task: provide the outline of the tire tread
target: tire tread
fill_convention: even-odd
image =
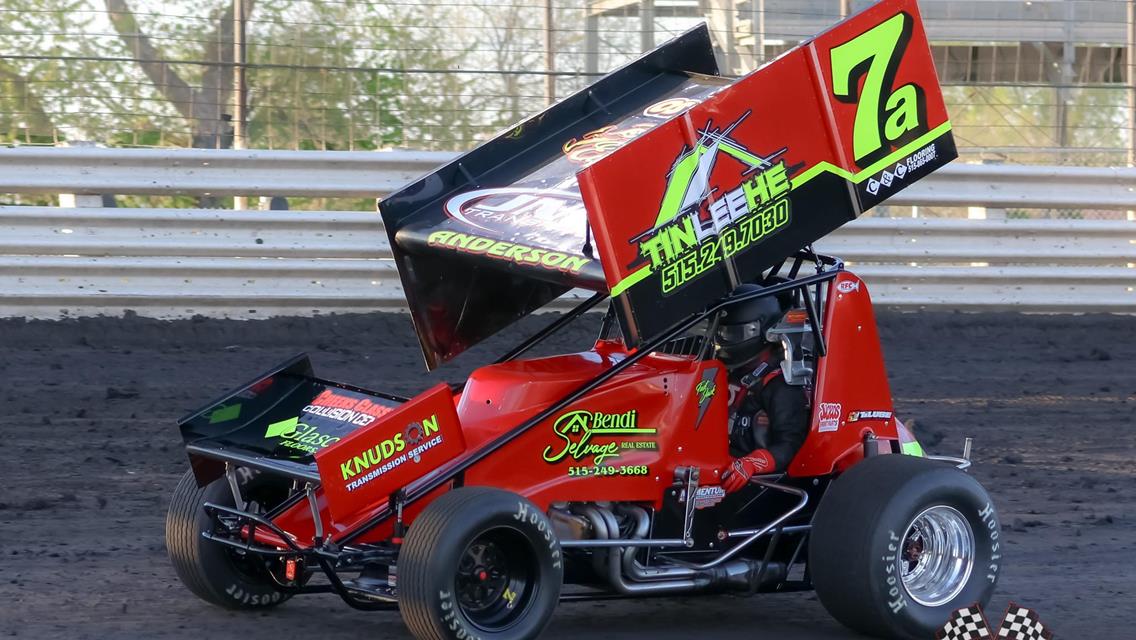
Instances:
[[[210,579],[205,565],[209,561],[202,555],[203,541],[197,522],[197,517],[213,486],[198,487],[193,471],[189,470],[181,478],[172,495],[166,519],[165,534],[167,554],[176,573],[185,586],[195,595],[208,603],[231,610],[260,609],[278,605],[289,598],[289,594],[283,594],[279,600],[254,604],[241,602],[229,596]]]
[[[936,475],[941,483],[956,481],[961,475],[982,489],[974,479],[947,465],[912,456],[893,454],[887,454],[858,463],[833,482],[824,495],[814,517],[809,543],[809,571],[819,600],[835,619],[851,629],[867,635],[885,638],[908,637],[909,633],[897,627],[886,604],[874,590],[872,564],[876,559],[862,556],[871,553],[873,537],[878,534],[881,521],[897,493],[918,477]]]
[[[487,498],[491,496],[509,497],[524,500],[520,496],[492,487],[472,486],[451,490],[432,501],[413,522],[403,544],[398,560],[399,576],[398,601],[404,621],[413,636],[419,640],[449,640],[454,637],[446,627],[437,611],[436,576],[432,575],[438,568],[436,562],[431,562],[434,550],[448,536],[455,535],[454,525],[469,517],[467,504],[474,501],[492,504]],[[457,605],[457,594],[453,602]]]

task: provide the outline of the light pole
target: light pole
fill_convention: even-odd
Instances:
[[[555,58],[554,17],[552,0],[545,0],[544,6],[545,66],[545,95],[547,104],[552,105],[556,100]]]
[[[233,0],[233,56],[234,60],[233,73],[233,149],[247,149],[247,97],[246,74],[247,53],[246,46],[246,19],[243,0]],[[234,210],[243,210],[247,208],[247,198],[243,196],[234,196]]]
[[[1129,139],[1128,162],[1129,166],[1136,166],[1136,0],[1128,0],[1127,23],[1128,28],[1127,49],[1127,75],[1129,99]],[[1130,212],[1129,216],[1134,215]]]

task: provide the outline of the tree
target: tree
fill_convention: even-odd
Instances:
[[[395,26],[378,6],[331,3],[293,3],[284,11],[273,11],[255,25],[256,38],[250,45],[250,134],[256,145],[271,148],[326,149],[376,149],[401,143],[403,119],[399,105],[405,83],[400,73],[391,69],[397,66],[398,46],[412,42],[412,35],[402,26]]]
[[[56,143],[70,132],[82,137],[87,131],[98,130],[96,114],[110,110],[127,111],[122,103],[89,85],[106,79],[105,69],[86,58],[93,53],[84,41],[74,37],[80,33],[93,30],[94,15],[83,10],[89,0],[4,0],[0,5],[0,13],[5,21],[5,36],[0,42],[0,134],[7,140],[28,143]]]
[[[203,148],[228,148],[232,142],[230,119],[225,117],[232,102],[233,75],[230,63],[233,59],[233,40],[234,8],[231,2],[209,12],[211,26],[205,34],[203,49],[198,59],[203,68],[198,86],[193,86],[178,73],[173,64],[142,29],[137,18],[125,0],[105,0],[105,6],[111,23],[129,52],[155,88],[191,126],[191,146]],[[244,5],[246,19],[252,10],[255,0],[245,0]]]
[[[474,5],[444,5],[427,0],[392,5],[348,0],[245,0],[248,25],[249,147],[364,150],[394,146],[459,150],[544,107],[539,74],[481,74],[477,70],[540,71],[543,58],[539,7],[481,1]],[[0,45],[0,83],[8,89],[0,105],[0,131],[10,140],[45,142],[79,139],[115,145],[231,147],[232,63],[232,0],[208,0],[204,3],[152,0],[0,0],[0,10],[18,17],[11,26],[16,35]],[[558,22],[577,15],[578,7],[558,7]],[[28,49],[42,55],[38,62],[15,57]],[[572,38],[560,31],[561,44]]]
[[[42,101],[33,88],[28,78],[6,61],[0,60],[0,90],[3,94],[0,98],[0,130],[5,138],[27,142],[54,142],[54,124]]]

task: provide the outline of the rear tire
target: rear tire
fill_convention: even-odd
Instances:
[[[809,547],[809,570],[819,599],[832,616],[855,631],[882,638],[930,638],[940,631],[954,610],[975,604],[986,606],[996,586],[1001,564],[999,519],[988,494],[974,478],[944,463],[903,455],[879,455],[857,464],[831,484],[816,511]]]
[[[563,580],[562,556],[559,542],[546,515],[525,498],[505,491],[484,487],[457,488],[436,499],[413,521],[398,558],[399,606],[407,627],[418,640],[522,640],[536,638],[545,629],[557,604]]]
[[[233,507],[235,502],[227,480],[223,477],[203,487],[198,487],[192,470],[185,472],[174,491],[166,520],[166,544],[169,557],[179,578],[189,590],[204,601],[228,609],[253,609],[273,607],[288,599],[290,594],[282,592],[267,574],[258,557],[239,558],[237,552],[219,543],[206,540],[201,533],[212,530],[213,523],[201,506],[207,502]],[[258,480],[256,475],[239,475],[243,484],[250,485]],[[242,491],[247,497],[249,486],[242,486]]]

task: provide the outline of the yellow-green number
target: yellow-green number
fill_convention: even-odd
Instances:
[[[854,161],[863,166],[883,153],[884,140],[898,142],[925,127],[923,91],[917,86],[909,83],[892,91],[891,86],[911,32],[912,18],[904,13],[899,13],[853,39],[829,50],[832,70],[833,94],[842,101],[857,104],[853,133]],[[858,90],[861,76],[864,78],[862,90]]]

